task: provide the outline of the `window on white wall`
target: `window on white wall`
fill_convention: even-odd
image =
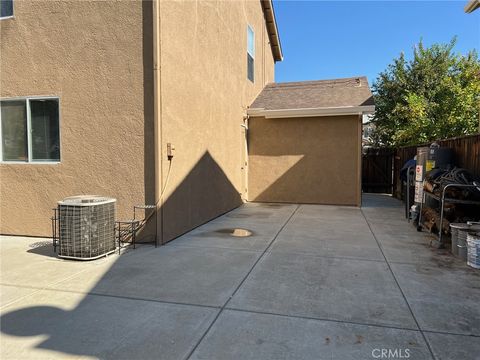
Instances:
[[[254,68],[255,48],[255,35],[253,30],[251,26],[248,25],[247,28],[247,76],[250,81],[254,82]]]
[[[13,15],[13,0],[0,0],[0,18],[5,18],[12,17]]]
[[[28,98],[24,99],[0,100],[0,130],[1,144],[0,148],[1,160],[5,162],[60,162],[59,102],[58,98]]]

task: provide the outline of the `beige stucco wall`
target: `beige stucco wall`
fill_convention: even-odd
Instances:
[[[118,218],[130,218],[132,204],[154,202],[154,165],[152,5],[151,1],[15,1],[15,19],[0,21],[1,40],[0,97],[5,98],[27,96],[59,96],[60,102],[61,164],[0,164],[1,179],[0,234],[49,235],[51,208],[63,197],[76,194],[99,194],[116,197],[118,201]],[[163,189],[167,180],[166,143],[173,143],[176,149],[162,210],[156,219],[167,241],[239,205],[245,197],[247,183],[245,173],[246,150],[244,130],[241,126],[246,109],[266,83],[274,81],[274,62],[267,35],[260,1],[176,2],[162,1],[160,7],[160,86],[161,90],[159,134],[162,170],[158,186]],[[247,80],[246,52],[248,23],[254,28],[256,41],[255,82]]]
[[[168,142],[176,147],[170,178],[166,189],[163,216],[164,240],[167,241],[241,204],[245,192],[246,182],[242,168],[246,159],[245,134],[242,127],[245,111],[267,82],[274,82],[274,62],[268,40],[260,1],[205,1],[197,2],[161,2],[161,89],[162,98],[161,125],[162,149],[164,153]],[[255,82],[251,83],[247,78],[247,23],[254,27],[256,43],[255,68]],[[162,180],[164,185],[168,171],[168,163],[163,152]]]
[[[248,197],[251,201],[330,204],[360,206],[361,196],[361,118],[356,116],[347,116],[275,119],[249,118],[249,188]]]
[[[39,164],[1,164],[0,234],[51,235],[50,216],[56,201],[66,196],[78,194],[100,194],[118,198],[118,218],[132,218],[132,204],[148,202],[153,198],[153,153],[149,152],[153,145],[153,124],[151,98],[151,33],[143,37],[144,29],[151,29],[151,3],[146,6],[139,1],[15,1],[15,18],[0,21],[1,40],[0,97],[8,97],[43,95],[58,96],[60,101],[61,163],[53,165]]]

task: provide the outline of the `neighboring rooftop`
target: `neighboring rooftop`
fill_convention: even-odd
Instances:
[[[278,83],[274,83],[266,85],[249,109],[280,110],[334,108],[357,107],[370,106],[374,105],[373,97],[366,77],[354,77],[339,79],[313,81]]]

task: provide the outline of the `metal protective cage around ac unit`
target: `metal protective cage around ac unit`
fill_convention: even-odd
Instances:
[[[83,260],[92,260],[106,255],[115,251],[115,231],[116,199],[93,195],[80,195],[66,198],[58,203],[58,215],[59,257],[64,258]]]

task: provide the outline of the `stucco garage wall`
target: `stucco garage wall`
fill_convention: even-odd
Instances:
[[[361,146],[361,121],[358,115],[351,116],[269,119],[252,117],[249,121],[249,190],[248,197],[250,201],[331,204],[360,206],[361,190],[360,178]]]
[[[162,189],[165,185],[168,169],[165,151],[168,143],[172,143],[176,149],[172,164],[170,178],[166,189],[163,210],[163,228],[165,242],[241,204],[246,190],[246,180],[243,168],[246,158],[245,135],[242,125],[246,110],[267,82],[274,82],[274,64],[260,1],[178,1],[161,2],[161,85]],[[247,23],[255,30],[255,83],[247,80]]]
[[[0,21],[1,40],[0,96],[6,98],[24,96],[59,96],[60,103],[61,163],[53,165],[39,164],[1,164],[0,233],[50,236],[50,217],[57,200],[70,195],[90,193],[112,196],[118,199],[118,217],[131,219],[132,205],[153,199],[154,183],[153,152],[147,153],[144,149],[153,149],[152,85],[151,80],[151,4],[138,1],[14,1],[15,18]]]

